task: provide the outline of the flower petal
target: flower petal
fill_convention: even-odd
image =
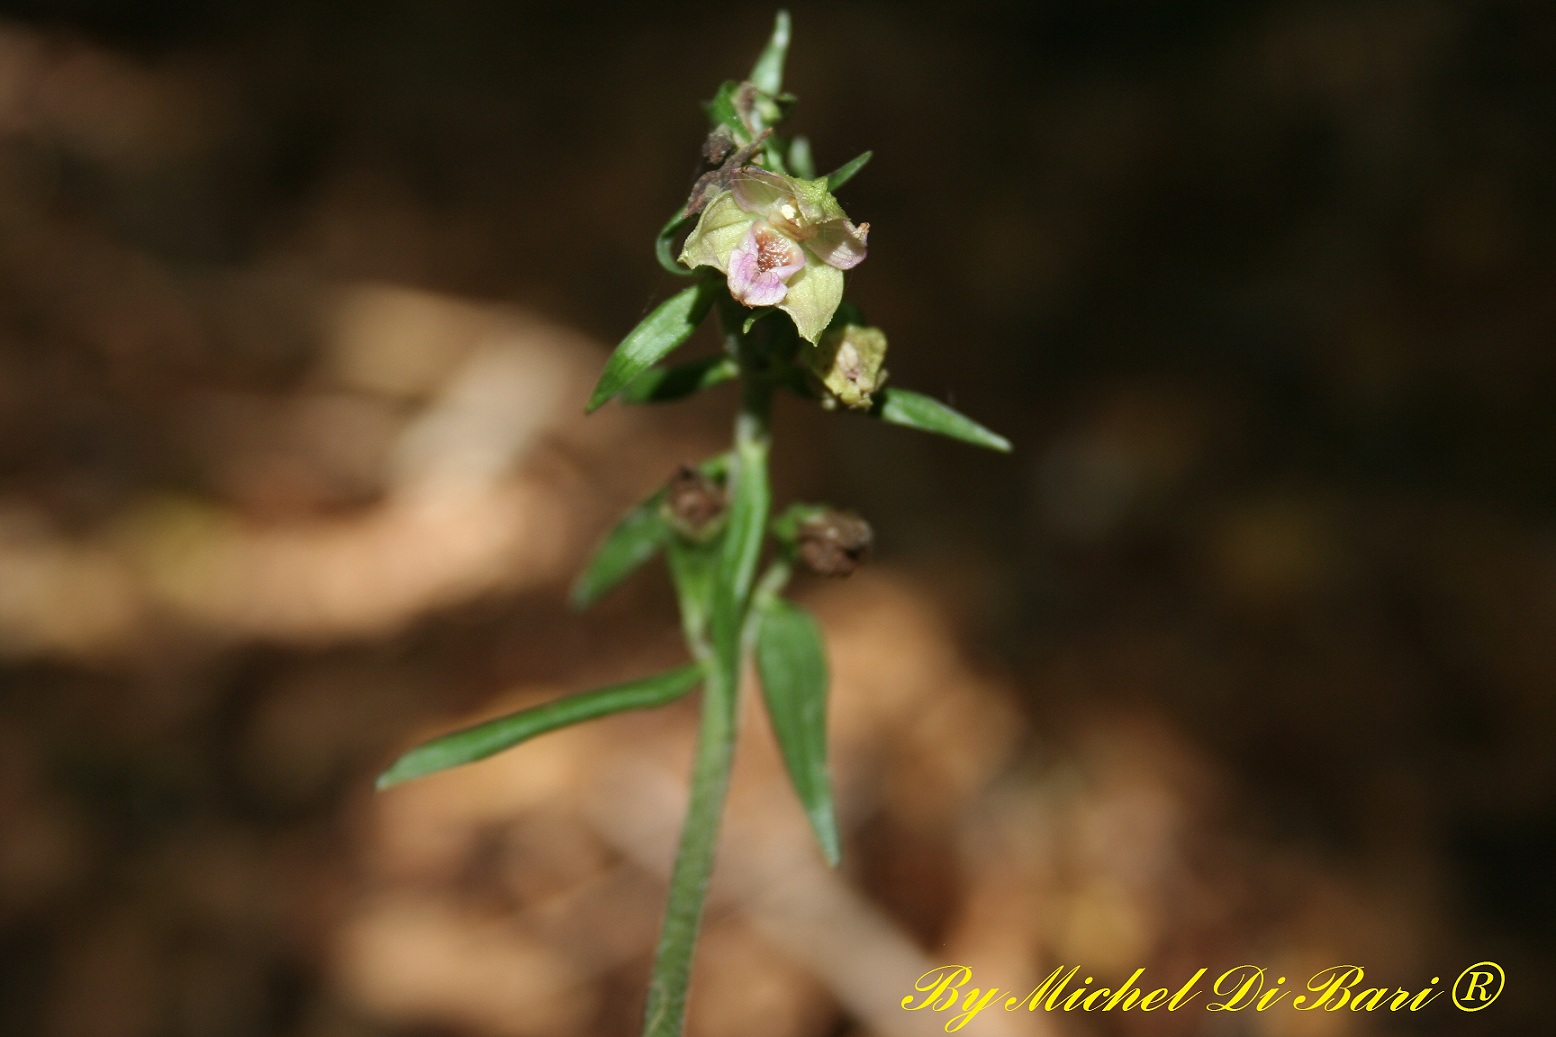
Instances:
[[[843,209],[830,192],[825,178],[807,180],[790,177],[757,167],[747,166],[734,173],[730,183],[738,204],[748,212],[756,213],[776,223],[780,214],[798,230],[845,217]]]
[[[867,254],[866,246],[869,227],[868,222],[856,226],[846,219],[836,219],[822,225],[811,240],[807,242],[807,247],[826,264],[844,270],[851,269],[865,259]]]
[[[725,272],[731,253],[746,235],[756,217],[741,209],[729,191],[715,197],[702,212],[696,227],[686,240],[679,258],[680,263],[692,268],[710,266]]]
[[[802,338],[815,345],[831,320],[842,298],[844,278],[842,271],[830,265],[811,263],[789,281],[786,297],[777,305],[792,318]]]
[[[765,215],[771,206],[796,194],[794,184],[789,178],[754,166],[749,166],[736,171],[730,181],[735,200],[746,212]]]

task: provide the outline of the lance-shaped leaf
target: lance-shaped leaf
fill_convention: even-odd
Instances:
[[[706,639],[716,581],[720,540],[701,545],[675,536],[668,542],[667,559],[678,600],[684,634],[688,644],[698,644]]]
[[[678,262],[677,257],[679,250],[677,245],[680,234],[693,224],[696,218],[678,211],[663,226],[656,239],[655,250],[657,259],[662,268],[677,276],[684,277],[693,276],[694,272]]]
[[[828,676],[824,645],[818,624],[809,612],[778,597],[762,604],[756,643],[756,662],[766,706],[793,786],[805,809],[829,865],[836,867],[840,857],[840,843],[827,763],[826,724]]]
[[[729,585],[743,603],[751,588],[769,514],[771,494],[768,477],[768,445],[765,440],[753,439],[738,444],[732,455],[729,530],[723,546],[722,568],[727,572]]]
[[[668,367],[651,368],[632,381],[623,392],[621,397],[624,402],[636,404],[662,403],[681,399],[730,380],[737,376],[739,370],[737,362],[728,356],[715,356]]]
[[[873,151],[866,151],[832,172],[826,175],[828,189],[833,192],[840,188],[854,177],[873,157]]]
[[[672,531],[665,519],[662,508],[666,491],[662,488],[625,514],[605,537],[574,584],[570,594],[570,601],[575,610],[581,611],[590,607],[654,556],[672,537]],[[705,475],[714,480],[722,480],[728,468],[728,455],[721,454],[706,460],[696,467]]]
[[[631,331],[611,355],[586,409],[592,412],[619,392],[639,375],[688,339],[699,325],[724,285],[721,279],[703,279],[662,303]]]
[[[628,512],[606,536],[573,586],[570,596],[572,607],[579,611],[587,609],[653,557],[660,550],[669,532],[661,513],[662,491],[648,498]]]
[[[1009,441],[948,406],[926,395],[895,387],[887,387],[876,393],[876,402],[870,413],[882,421],[937,434],[996,451],[1009,453],[1012,448]]]
[[[786,10],[779,10],[776,15],[774,29],[766,46],[754,65],[748,80],[759,89],[770,95],[777,96],[781,90],[785,62],[791,34],[790,16]]]
[[[746,143],[750,138],[752,133],[738,110],[737,99],[741,84],[734,81],[725,81],[720,86],[714,97],[706,106],[711,125],[716,127],[721,125],[729,129],[738,143]]]
[[[713,591],[710,625],[715,656],[726,678],[733,684],[738,677],[741,647],[741,630],[769,516],[771,495],[767,471],[768,446],[764,440],[754,439],[738,443],[730,473],[730,502],[726,528],[721,541],[717,584]]]
[[[376,780],[379,790],[429,774],[482,759],[551,730],[626,710],[662,706],[691,690],[702,680],[703,670],[699,664],[690,664],[664,673],[575,695],[486,722],[428,741],[404,754]]]

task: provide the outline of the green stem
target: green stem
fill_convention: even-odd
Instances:
[[[709,625],[687,624],[689,649],[706,668],[702,718],[692,776],[688,813],[670,883],[669,901],[650,982],[643,1037],[680,1037],[698,931],[712,870],[732,761],[737,727],[743,640],[752,584],[768,518],[770,496],[767,468],[772,385],[750,340],[742,331],[743,315],[737,304],[727,298],[720,314],[727,343],[739,366],[742,380],[741,408],[736,418],[729,474],[730,516],[718,554]]]
[[[691,796],[680,846],[670,884],[669,904],[657,949],[646,1005],[644,1037],[680,1037],[692,960],[711,873],[734,750],[738,685],[729,681],[727,672],[714,664],[712,648],[704,640],[699,657],[709,669],[704,689],[702,718],[691,785]]]

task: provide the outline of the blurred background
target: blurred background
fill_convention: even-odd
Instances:
[[[821,168],[876,150],[842,200],[873,234],[850,291],[891,337],[893,381],[945,398],[1018,444],[1008,458],[784,401],[777,416],[777,494],[859,508],[877,527],[877,564],[847,581],[799,583],[833,651],[832,749],[847,861],[824,871],[757,708],[750,708],[693,997],[690,1033],[774,1037],[938,1033],[945,1021],[897,1008],[922,970],[955,960],[986,984],[1024,993],[1058,964],[1161,983],[1250,961],[1295,978],[1343,962],[1410,990],[1492,958],[1510,975],[1502,1000],[1471,1017],[1440,1000],[1410,1019],[1335,1015],[982,1016],[966,1032],[986,1034],[1526,1034],[1548,1022],[1556,849],[1556,353],[1555,20],[1548,4],[1456,1],[796,5],[788,80]],[[375,798],[371,779],[399,750],[451,726],[677,662],[680,642],[662,571],[651,569],[582,618],[566,609],[566,585],[615,514],[728,438],[728,390],[676,409],[581,411],[606,350],[676,283],[652,261],[652,237],[688,188],[705,124],[697,103],[750,66],[773,16],[763,5],[11,1],[0,12],[0,1033],[68,1037],[635,1034],[684,790],[696,705],[613,718]]]

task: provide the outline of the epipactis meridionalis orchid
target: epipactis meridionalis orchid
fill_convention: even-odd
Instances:
[[[748,307],[773,306],[789,314],[803,338],[817,344],[843,297],[843,272],[864,260],[869,224],[853,225],[828,189],[826,179],[802,180],[755,167],[744,167],[732,175],[729,190],[716,196],[707,206],[681,251],[680,262],[692,268],[711,266],[725,274],[732,297]]]

